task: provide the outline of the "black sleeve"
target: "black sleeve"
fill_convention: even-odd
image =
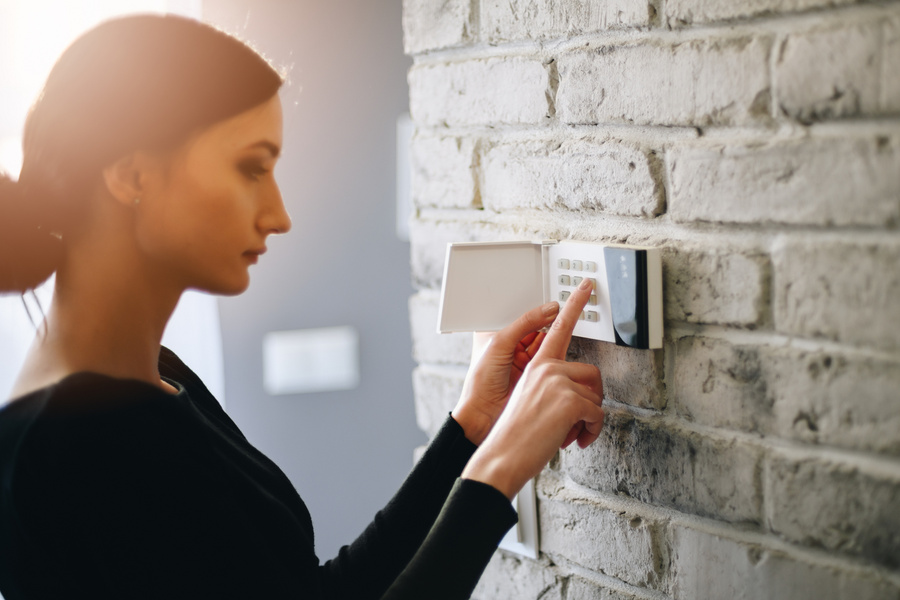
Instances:
[[[517,518],[508,499],[492,486],[470,480],[458,479],[437,520],[416,555],[383,597],[383,600],[410,600],[424,598],[432,600],[464,600],[469,598],[492,555],[505,534],[516,522]]]
[[[496,536],[496,530],[506,531],[515,521],[515,514],[508,500],[494,488],[473,482],[454,485],[476,447],[465,438],[462,428],[452,418],[448,418],[398,492],[352,545],[342,548],[337,558],[323,565],[322,574],[327,598],[343,600],[378,599],[400,576],[403,582],[394,584],[390,598],[431,598],[431,594],[415,595],[415,584],[430,579],[432,586],[443,586],[443,580],[432,578],[444,572],[444,567],[433,562],[451,555],[452,563],[469,573],[475,572],[468,566],[474,556],[480,565],[472,583],[473,588],[503,533]],[[457,555],[435,552],[435,544],[468,545],[467,550]],[[481,517],[491,520],[492,527],[481,528]],[[455,529],[459,535],[447,535]]]

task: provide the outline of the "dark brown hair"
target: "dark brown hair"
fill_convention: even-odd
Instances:
[[[232,36],[197,21],[171,15],[137,15],[107,21],[79,37],[63,53],[51,71],[39,97],[28,114],[23,139],[24,160],[18,183],[0,173],[0,291],[25,291],[36,287],[54,272],[64,251],[66,231],[78,223],[81,204],[90,185],[98,181],[103,167],[134,150],[163,149],[174,146],[194,132],[242,112],[273,97],[283,83],[283,77],[255,51]]]

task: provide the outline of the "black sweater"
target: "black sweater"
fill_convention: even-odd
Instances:
[[[323,565],[315,555],[313,528],[308,510],[283,471],[250,444],[197,377],[170,352],[163,349],[160,359],[160,374],[181,391],[175,396],[140,381],[119,379],[83,372],[16,400],[0,410],[0,589],[6,600],[65,598],[166,598],[429,599],[467,599],[502,536],[515,522],[515,514],[505,496],[490,486],[456,478],[475,449],[456,422],[449,418],[398,492],[356,541]]]

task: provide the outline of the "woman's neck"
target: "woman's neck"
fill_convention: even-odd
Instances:
[[[174,388],[161,380],[158,365],[161,339],[167,322],[175,308],[181,293],[179,289],[163,290],[159,280],[142,271],[139,264],[108,252],[94,254],[89,261],[72,253],[57,275],[54,297],[45,321],[40,328],[12,393],[14,398],[54,383],[73,373],[88,371],[119,378],[138,379],[172,392]]]

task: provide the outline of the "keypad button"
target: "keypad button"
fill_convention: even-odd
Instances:
[[[570,267],[570,261],[567,259],[559,259],[558,262],[558,267],[561,269],[569,269]]]
[[[597,312],[595,311],[586,311],[585,318],[586,321],[591,322],[597,322],[599,316]]]
[[[591,261],[586,261],[588,262],[585,262],[584,270],[588,272],[596,272],[597,268],[597,264]]]
[[[583,278],[578,276],[575,276],[572,280],[572,285],[577,286],[582,282]]]
[[[594,305],[594,306],[598,304],[598,300],[597,295],[592,294],[589,299],[588,304],[590,305]]]
[[[560,302],[564,302],[568,300],[571,294],[570,292],[566,291],[561,291],[559,296]]]
[[[580,271],[583,270],[583,262],[580,260],[573,260],[572,263],[572,269],[576,271]]]
[[[569,275],[560,275],[559,278],[559,283],[560,285],[564,285],[566,286],[571,285],[571,279]]]

